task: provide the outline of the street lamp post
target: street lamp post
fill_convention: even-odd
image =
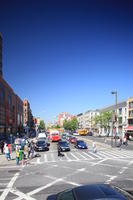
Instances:
[[[115,136],[115,147],[116,145],[116,139],[117,127],[118,123],[117,125],[117,104],[118,104],[117,100],[118,102],[117,98],[118,100],[117,95],[117,91],[112,91],[111,94],[114,95],[115,95],[115,121],[116,125]],[[113,122],[112,121],[112,123],[113,123]]]

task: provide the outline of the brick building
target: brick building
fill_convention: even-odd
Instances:
[[[2,77],[0,74],[0,136],[2,136],[7,137],[9,133],[13,133],[20,132],[23,130],[23,103],[21,99],[15,94],[13,90],[8,84]]]
[[[70,114],[66,112],[63,112],[58,115],[58,119],[57,124],[62,127],[64,123],[65,120],[69,121],[67,120],[71,120],[75,117]]]
[[[27,99],[24,99],[23,102],[23,126],[25,127],[29,126],[28,127],[30,130],[33,126],[34,122],[32,112],[30,106],[30,105]]]

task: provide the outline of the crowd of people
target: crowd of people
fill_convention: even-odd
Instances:
[[[23,138],[18,138],[20,137],[16,138],[13,144],[10,144],[10,143],[3,140],[0,141],[0,146],[1,154],[5,154],[5,159],[6,157],[7,161],[14,160],[15,158],[16,162],[16,165],[19,165],[21,161],[21,164],[24,165],[28,159],[30,159],[34,157],[35,155],[35,145],[33,141],[28,141],[30,140]],[[12,156],[16,155],[15,156],[15,157]]]

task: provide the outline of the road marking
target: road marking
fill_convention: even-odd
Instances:
[[[48,162],[47,156],[48,155],[44,154],[44,162]]]
[[[56,183],[60,182],[61,180],[62,182],[62,178],[60,178],[53,181],[54,182],[49,183],[46,185],[38,188],[26,194],[30,195],[30,196],[35,194],[49,187],[50,187]],[[21,199],[23,199],[22,197]],[[20,200],[20,199],[19,198],[19,200]]]
[[[107,160],[109,159],[104,159],[97,162],[98,163],[93,163],[92,166],[98,165]]]
[[[101,153],[105,155],[109,157],[107,158],[119,158],[117,156],[113,155],[109,152],[103,152]]]
[[[128,156],[123,154],[123,152],[122,152],[112,151],[114,152],[110,152],[117,157],[130,157]]]
[[[71,155],[77,160],[79,160],[79,158],[74,155],[74,154],[70,152]]]
[[[109,183],[113,180],[117,178],[117,176],[112,176],[105,182],[108,183]]]
[[[68,156],[66,152],[65,155],[65,156],[68,161],[72,161]]]
[[[4,186],[5,186],[9,183],[0,183],[0,187],[1,185]]]
[[[52,152],[51,157],[53,162],[55,162],[54,154]]]
[[[127,168],[128,170],[128,167],[122,167],[122,168],[119,172],[119,174],[123,174],[124,173]]]
[[[102,153],[104,152],[97,152],[97,155],[100,155],[103,160],[103,158],[107,158],[110,157],[104,154]]]
[[[92,159],[96,159],[90,155],[88,154],[90,153],[83,152],[83,154]]]
[[[22,199],[31,200],[37,200],[35,198],[31,197],[27,194],[24,194],[24,193],[20,191],[15,189],[11,189],[10,192],[12,192],[14,194],[20,196],[16,198],[16,200],[22,198]]]
[[[13,186],[13,185],[17,179],[19,175],[19,173],[16,173],[8,184],[6,188],[0,197],[0,200],[5,200],[5,199]]]
[[[77,154],[85,160],[87,160],[87,158],[78,152],[75,153]]]
[[[98,156],[97,153],[89,152],[90,154],[100,159],[102,159],[101,156]]]
[[[40,162],[40,158],[37,158],[37,164],[38,164],[42,163]]]

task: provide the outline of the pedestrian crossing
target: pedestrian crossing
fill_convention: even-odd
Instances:
[[[133,151],[131,151],[120,149],[122,150],[114,149],[107,149],[109,150],[105,150],[99,151],[96,153],[93,152],[89,150],[90,151],[85,150],[87,151],[82,150],[80,152],[79,150],[67,152],[63,152],[64,156],[62,157],[58,157],[57,152],[45,152],[41,153],[41,157],[33,159],[31,162],[31,163],[36,164],[47,163],[51,162],[68,161],[68,162],[73,161],[81,161],[89,160],[112,159],[133,159]]]

